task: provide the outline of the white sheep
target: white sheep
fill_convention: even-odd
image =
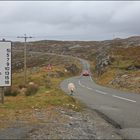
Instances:
[[[68,89],[70,93],[70,95],[74,95],[73,94],[75,90],[75,86],[74,83],[69,83],[68,85]]]

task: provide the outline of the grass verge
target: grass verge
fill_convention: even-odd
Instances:
[[[38,70],[34,71],[30,70],[32,69],[28,69],[27,76],[28,74],[28,83],[31,82],[37,84],[39,88],[36,94],[30,96],[26,96],[24,91],[23,89],[19,89],[21,93],[14,97],[12,96],[6,96],[5,98],[5,102],[4,104],[0,104],[0,127],[4,127],[3,121],[6,120],[10,122],[16,120],[16,118],[23,119],[21,120],[27,119],[25,120],[33,121],[33,113],[31,113],[35,110],[40,110],[44,109],[47,110],[51,110],[50,108],[62,107],[63,108],[68,109],[72,109],[76,111],[80,111],[82,110],[82,106],[80,102],[74,99],[73,97],[69,96],[62,91],[59,87],[60,82],[66,78],[67,78],[71,75],[68,73],[64,73],[64,75],[60,77],[56,73],[62,71],[63,73],[64,67],[59,67],[55,66],[51,72],[52,74],[56,74],[58,76],[53,75],[52,77],[48,75],[48,71],[44,70],[41,66]],[[13,86],[19,88],[22,84],[23,86],[23,72],[19,73],[14,73],[13,76]],[[49,76],[51,83],[50,87],[46,87],[46,78],[48,78]]]

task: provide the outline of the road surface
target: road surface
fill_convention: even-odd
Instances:
[[[98,111],[105,115],[110,120],[114,123],[121,127],[121,134],[123,134],[125,138],[136,139],[140,139],[140,95],[133,93],[124,92],[117,90],[105,87],[100,86],[95,83],[90,76],[85,77],[83,76],[78,76],[76,77],[64,80],[60,85],[63,90],[68,93],[68,91],[67,87],[68,83],[72,82],[75,84],[76,88],[76,93],[74,97],[79,99],[89,107]],[[87,61],[80,59],[81,62],[83,66],[83,69],[89,69],[89,65]]]

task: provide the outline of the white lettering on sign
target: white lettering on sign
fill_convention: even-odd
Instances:
[[[5,86],[11,86],[11,42],[0,42],[0,86],[4,87]]]

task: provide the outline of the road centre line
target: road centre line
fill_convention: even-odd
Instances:
[[[90,75],[90,79],[93,83],[93,80],[91,76]]]
[[[93,89],[89,87],[85,87],[88,88],[86,89],[93,90]]]
[[[93,89],[89,87],[84,86],[86,85],[81,84],[80,80],[79,79],[79,84],[81,87],[85,87],[90,90],[94,90]],[[97,90],[96,90],[95,89],[96,92],[106,95],[104,94],[109,94],[104,92],[103,91]]]
[[[114,97],[125,100],[132,102],[137,102],[135,100],[131,100],[126,98],[114,95],[111,95]]]
[[[79,85],[82,87],[84,87],[90,90],[94,90],[92,88],[88,87],[84,86],[86,85],[81,84],[80,79],[79,81]]]
[[[111,96],[113,97],[124,100],[131,102],[135,102],[137,101],[126,98],[114,95]],[[79,79],[79,84],[81,87],[85,87],[90,90],[94,90],[92,88],[88,87],[84,86],[86,85],[81,84],[80,80]],[[104,95],[109,94],[107,93],[99,90],[95,90],[95,91]]]
[[[81,87],[85,87],[85,86],[81,84],[80,80],[79,79],[79,84]]]
[[[94,90],[97,92],[105,95],[105,94],[109,94],[108,93],[98,90]]]

